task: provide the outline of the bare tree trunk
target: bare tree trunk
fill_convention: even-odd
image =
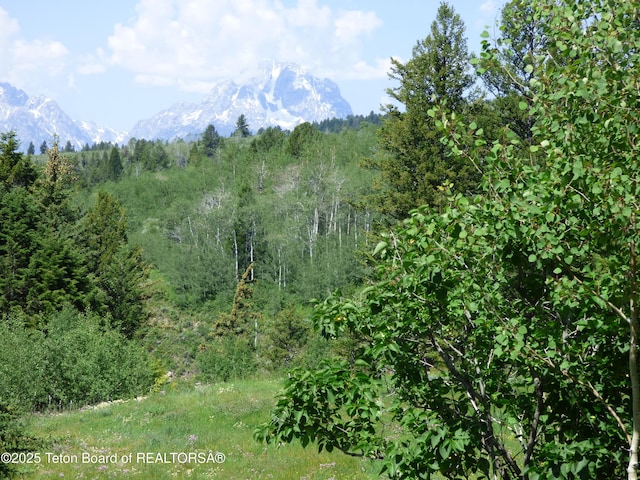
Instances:
[[[234,227],[233,232],[234,247],[235,267],[235,271],[236,281],[239,281],[239,261],[238,256],[239,254],[238,249],[237,236],[235,228]]]
[[[251,229],[249,241],[250,241],[250,263],[253,264],[255,259],[254,258],[254,236],[256,229],[255,219],[252,222],[252,229]],[[254,279],[254,268],[252,268],[251,271],[250,276],[250,280],[253,281]]]
[[[632,240],[630,247],[631,284],[630,307],[630,319],[629,317],[630,331],[629,372],[631,381],[632,399],[632,425],[633,431],[629,451],[629,464],[627,470],[627,476],[628,480],[637,480],[638,456],[638,450],[640,442],[640,382],[638,376],[637,354],[638,344],[638,316],[637,305],[636,256],[635,241]],[[635,214],[632,218],[632,227],[634,232],[636,225]]]

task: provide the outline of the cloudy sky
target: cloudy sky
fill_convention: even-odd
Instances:
[[[262,60],[273,59],[305,65],[317,76],[333,79],[356,114],[378,113],[386,88],[394,85],[388,80],[389,58],[407,61],[416,42],[426,36],[440,4],[439,0],[116,0],[94,2],[83,0],[0,0],[0,79],[26,91],[29,96],[42,95],[53,97],[74,120],[91,120],[126,132],[140,119],[147,118],[178,101],[198,102],[218,81],[252,76],[253,70]],[[448,0],[466,23],[469,49],[478,52],[481,33],[485,27],[494,25],[504,0]]]

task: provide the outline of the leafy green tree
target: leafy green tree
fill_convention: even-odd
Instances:
[[[30,141],[28,147],[27,151],[27,155],[34,155],[35,153],[35,147],[32,141]]]
[[[284,143],[286,136],[284,132],[281,128],[276,126],[277,127],[268,127],[258,136],[251,141],[250,147],[254,153],[263,152],[267,152],[274,148],[280,148]]]
[[[265,355],[272,368],[290,367],[296,359],[302,352],[311,335],[310,326],[301,316],[297,308],[293,305],[289,305],[283,309],[269,322],[261,345],[265,351]]]
[[[309,122],[305,122],[295,127],[293,131],[288,138],[286,148],[287,152],[295,157],[300,157],[304,152],[305,148],[319,138],[320,134]]]
[[[26,453],[35,451],[42,447],[42,442],[26,434],[23,426],[20,421],[20,411],[14,406],[7,405],[3,400],[0,404],[0,448],[4,452],[15,454]],[[18,476],[17,465],[7,462],[2,462],[0,465],[0,474],[5,478],[13,478]]]
[[[299,438],[304,446],[314,440],[321,447],[382,460],[383,471],[393,478],[475,478],[528,479],[623,478],[637,480],[640,407],[638,369],[638,195],[639,147],[634,134],[638,126],[637,94],[640,35],[637,25],[637,4],[626,3],[537,0],[531,2],[533,21],[550,21],[548,54],[557,61],[531,66],[534,91],[530,113],[535,119],[532,144],[524,156],[518,136],[508,129],[504,139],[493,144],[485,163],[481,197],[451,196],[441,214],[425,208],[415,212],[375,247],[374,256],[378,258],[371,284],[351,300],[335,295],[318,306],[315,323],[328,339],[354,331],[364,338],[354,364],[335,360],[316,370],[293,373],[268,424],[256,432],[258,438],[275,443]],[[448,133],[445,141],[454,153],[475,162],[484,140],[475,123],[453,122],[449,109],[433,105],[426,113]]]
[[[236,122],[236,126],[232,136],[245,137],[250,136],[250,131],[248,123],[245,115],[241,114],[238,118]]]
[[[46,141],[43,141],[40,146],[40,154],[45,155],[48,149],[48,146]]]
[[[127,225],[126,211],[114,196],[100,189],[95,205],[89,210],[83,220],[83,234],[87,252],[88,267],[93,271],[98,271],[105,267],[112,259],[116,253],[127,241],[126,229]]]
[[[400,220],[408,215],[409,211],[423,204],[437,206],[442,202],[441,188],[451,183],[456,191],[470,193],[476,189],[480,177],[472,165],[452,159],[440,140],[440,135],[432,120],[424,114],[433,104],[445,102],[452,111],[459,113],[463,111],[467,103],[466,94],[475,81],[470,73],[470,56],[467,49],[464,24],[460,17],[448,3],[441,3],[429,34],[426,38],[415,45],[411,59],[405,65],[393,59],[391,78],[399,82],[399,86],[388,90],[388,94],[398,103],[386,106],[387,116],[380,131],[380,145],[384,153],[370,161],[368,165],[381,173],[378,182],[379,193],[368,196],[376,208],[393,219]]]

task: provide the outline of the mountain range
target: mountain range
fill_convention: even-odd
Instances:
[[[15,131],[22,145],[22,149],[26,150],[29,142],[32,142],[37,149],[42,142],[46,142],[51,145],[54,135],[58,135],[60,142],[71,141],[72,145],[79,147],[88,144],[103,142],[122,142],[127,134],[86,121],[79,122],[71,119],[54,100],[41,96],[29,97],[24,91],[20,90],[8,83],[0,83],[0,132]]]
[[[352,114],[351,107],[341,95],[338,87],[332,80],[315,78],[306,68],[293,64],[269,62],[263,65],[259,74],[249,81],[241,83],[227,81],[216,84],[200,103],[179,102],[149,118],[137,122],[129,132],[122,132],[87,121],[77,121],[70,118],[54,100],[42,96],[30,97],[23,91],[7,83],[0,83],[0,132],[15,130],[24,150],[30,141],[37,147],[45,140],[49,145],[56,133],[63,146],[68,140],[76,148],[101,142],[122,143],[133,137],[137,138],[170,140],[200,135],[212,123],[220,135],[229,135],[234,131],[238,117],[244,115],[251,131],[255,132],[269,126],[279,126],[287,131],[306,121],[312,122],[333,118],[345,118]]]

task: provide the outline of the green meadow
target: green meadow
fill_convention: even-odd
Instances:
[[[154,392],[145,397],[101,404],[72,411],[30,415],[24,421],[28,433],[41,439],[42,445],[38,463],[24,464],[17,478],[28,479],[79,478],[88,479],[129,478],[156,480],[182,478],[207,479],[324,479],[377,479],[375,464],[370,461],[347,456],[339,452],[318,452],[314,446],[303,448],[298,444],[275,447],[257,443],[253,438],[253,430],[259,424],[267,420],[281,382],[276,380],[257,379],[207,385],[189,382],[166,384],[164,390]]]

